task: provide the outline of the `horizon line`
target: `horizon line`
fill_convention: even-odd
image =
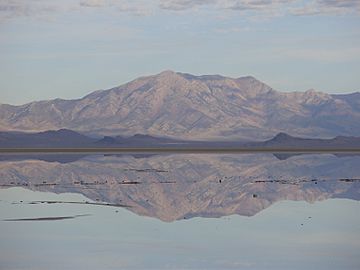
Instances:
[[[220,153],[360,153],[360,148],[352,148],[354,149],[346,148],[263,148],[259,147],[253,148],[169,148],[135,147],[127,147],[125,148],[0,148],[0,154],[21,154],[36,153],[40,154],[55,153],[103,153],[215,153],[213,154]]]

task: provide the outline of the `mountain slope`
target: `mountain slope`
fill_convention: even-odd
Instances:
[[[34,102],[19,106],[0,105],[0,130],[37,131],[65,128],[91,134],[112,135],[122,134],[128,136],[138,133],[159,136],[167,136],[185,139],[217,139],[222,138],[267,139],[282,131],[295,136],[322,137],[334,137],[339,135],[352,136],[360,136],[360,95],[356,93],[349,95],[330,95],[310,90],[305,92],[281,93],[252,77],[228,78],[217,75],[197,76],[169,71],[165,71],[157,75],[139,78],[124,85],[103,91],[96,91],[80,99],[74,100],[56,100]]]

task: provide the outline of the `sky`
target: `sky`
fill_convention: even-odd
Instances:
[[[360,91],[360,0],[143,0],[0,0],[0,103],[23,104],[31,101],[56,98],[72,99],[81,97],[93,91],[118,86],[140,76],[155,74],[165,70],[170,70],[195,74],[220,74],[225,76],[236,77],[251,75],[280,91],[304,91],[310,89],[331,93],[346,93]]]

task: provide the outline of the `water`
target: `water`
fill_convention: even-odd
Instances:
[[[12,156],[2,156],[0,164],[0,269],[339,269],[360,269],[360,155],[340,156],[329,154],[318,155],[228,154],[200,154],[130,155],[110,155],[76,156],[72,155]]]

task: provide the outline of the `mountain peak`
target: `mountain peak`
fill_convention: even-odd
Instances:
[[[277,141],[281,141],[294,138],[295,137],[293,137],[288,134],[284,132],[281,132],[279,133],[274,137],[270,140]]]
[[[180,73],[170,70],[165,70],[155,75],[148,77],[148,78],[152,80],[154,79],[159,83],[171,84],[176,82],[183,81],[184,81],[183,75],[182,77]]]
[[[161,72],[156,75],[157,76],[170,76],[177,75],[178,73],[172,70],[165,70]]]
[[[214,74],[196,75],[188,73],[178,72],[171,70],[165,70],[151,77],[154,77],[164,79],[162,78],[168,79],[170,78],[185,79],[189,81],[196,81],[207,82],[226,81],[226,80],[244,83],[244,82],[260,84],[265,85],[265,83],[264,83],[253,76],[247,75],[249,76],[242,76],[237,78],[222,76],[224,75]]]
[[[212,75],[195,75],[187,73],[183,73],[179,72],[178,74],[184,78],[188,80],[198,80],[202,81],[217,80],[223,80],[227,78],[221,75],[216,74]]]
[[[307,103],[307,104],[311,103],[316,104],[321,104],[321,103],[330,99],[331,99],[331,95],[329,95],[329,94],[317,91],[314,89],[308,89],[307,91],[303,92],[302,96],[303,102]]]
[[[38,133],[41,134],[46,134],[59,135],[63,136],[70,135],[83,136],[83,135],[79,133],[69,129],[67,129],[61,128],[63,129],[53,130],[49,130],[41,132]]]
[[[247,80],[260,81],[258,79],[253,76],[249,75],[245,76],[242,76],[236,79],[239,80]]]
[[[347,95],[330,95],[312,90],[306,92],[290,93],[281,93],[251,76],[236,78],[226,77],[219,75],[194,75],[166,70],[155,75],[140,77],[128,83],[108,90],[98,91],[80,99],[35,102],[20,106],[12,106],[0,105],[0,129],[6,130],[36,132],[53,129],[66,128],[89,134],[113,136],[119,134],[126,136],[138,133],[150,134],[156,137],[168,137],[186,139],[219,139],[230,138],[253,139],[265,139],[275,133],[282,131],[298,136],[321,137],[328,137],[342,134],[347,136],[360,134],[360,113],[359,109],[360,99],[359,94]],[[280,134],[276,138],[289,138],[287,134]]]

